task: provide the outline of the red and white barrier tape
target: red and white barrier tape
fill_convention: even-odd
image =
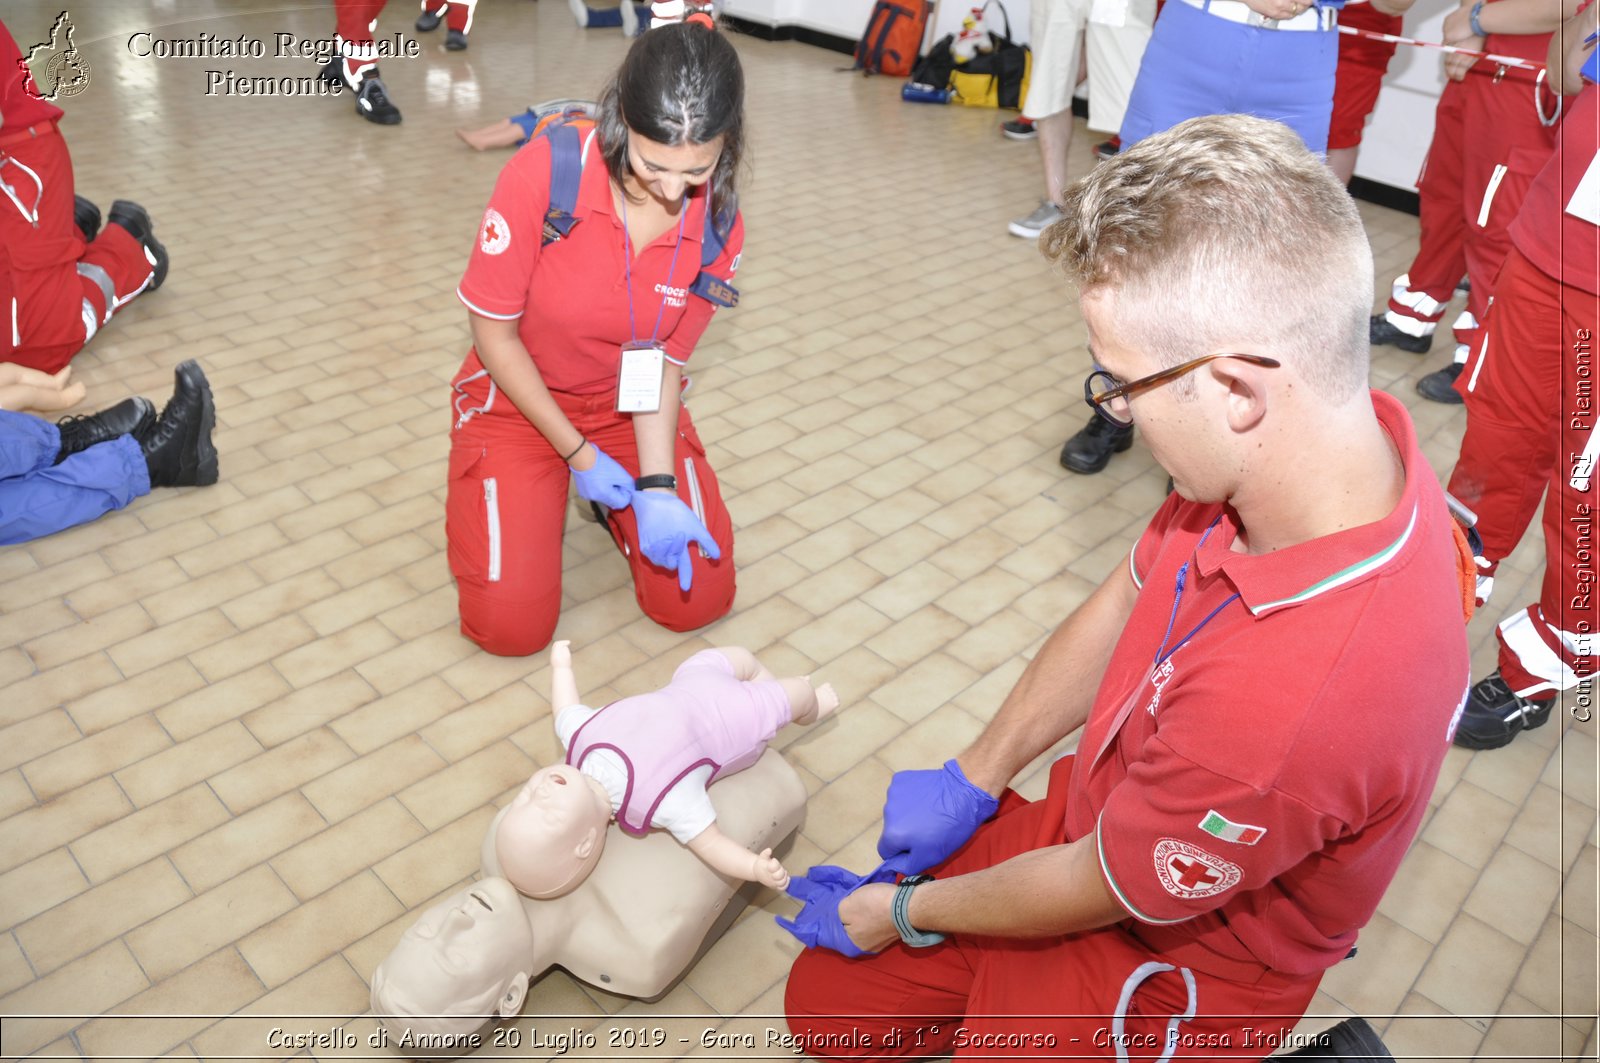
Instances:
[[[1339,25],[1338,32],[1381,42],[1416,46],[1435,49],[1448,53],[1463,54],[1504,66],[1520,68],[1543,73],[1545,65],[1522,58],[1478,51],[1438,42],[1433,42]]]

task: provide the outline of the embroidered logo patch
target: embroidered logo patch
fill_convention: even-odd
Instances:
[[[1254,845],[1267,833],[1265,828],[1253,825],[1231,821],[1214,810],[1208,810],[1207,814],[1198,825],[1200,829],[1222,840],[1245,845]]]
[[[503,216],[496,209],[490,208],[485,214],[480,235],[480,247],[486,254],[497,255],[505,251],[511,242],[511,231]]]
[[[1157,842],[1153,851],[1154,865],[1161,884],[1172,895],[1186,899],[1199,899],[1222,893],[1238,883],[1243,875],[1239,867],[1197,847],[1175,839],[1165,838]]]

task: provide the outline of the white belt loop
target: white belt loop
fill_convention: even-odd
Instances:
[[[1112,1041],[1116,1046],[1118,1063],[1127,1063],[1129,1057],[1126,1048],[1125,1019],[1128,1006],[1134,993],[1143,982],[1154,975],[1168,971],[1178,970],[1184,980],[1188,996],[1186,1011],[1181,1015],[1174,1015],[1169,1018],[1164,1040],[1164,1051],[1153,1063],[1164,1063],[1171,1058],[1177,1046],[1179,1023],[1193,1020],[1197,1009],[1197,991],[1193,973],[1187,968],[1176,968],[1170,964],[1149,960],[1134,970],[1124,983],[1113,1018],[1112,1029]]]
[[[0,153],[0,169],[9,163],[26,172],[36,187],[32,212],[24,207],[15,190],[1,178],[0,188],[16,207],[23,217],[36,230],[39,226],[39,208],[42,202],[43,190],[42,181],[34,170],[11,155]]]

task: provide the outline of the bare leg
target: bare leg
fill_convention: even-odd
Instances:
[[[1064,190],[1068,182],[1068,156],[1074,132],[1074,118],[1070,108],[1035,121],[1044,171],[1045,187],[1048,200],[1059,205]]]
[[[789,677],[779,680],[790,701],[792,722],[804,725],[809,725],[829,716],[839,707],[840,701],[831,684],[825,683],[815,688],[808,677]]]
[[[497,123],[474,130],[457,129],[455,134],[466,143],[478,151],[512,146],[525,137],[523,130],[509,119],[503,119]]]
[[[1343,184],[1348,185],[1353,176],[1360,147],[1351,147],[1347,148],[1329,148],[1326,161],[1328,166]]]
[[[742,681],[762,681],[777,678],[768,670],[744,647],[718,647],[713,651],[725,657],[732,667],[736,678]]]
[[[72,374],[72,368],[70,364],[54,374],[48,374],[34,368],[10,362],[0,362],[0,387],[15,385],[26,385],[39,388],[52,388],[59,391],[67,386]]]
[[[57,412],[75,406],[85,398],[86,390],[82,382],[74,382],[59,390],[52,383],[41,386],[29,384],[0,384],[0,409],[15,411]]]
[[[551,687],[552,715],[558,714],[564,709],[581,703],[573,669],[569,641],[562,640],[554,643],[551,649]]]

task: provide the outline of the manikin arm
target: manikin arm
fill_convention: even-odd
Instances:
[[[714,870],[732,878],[757,882],[775,889],[785,889],[789,880],[789,875],[780,862],[771,855],[771,848],[765,849],[759,854],[753,853],[728,838],[714,822],[689,842],[688,847],[697,857]]]
[[[569,641],[564,640],[553,643],[551,650],[551,691],[552,715],[558,715],[562,710],[581,703],[573,669]]]

